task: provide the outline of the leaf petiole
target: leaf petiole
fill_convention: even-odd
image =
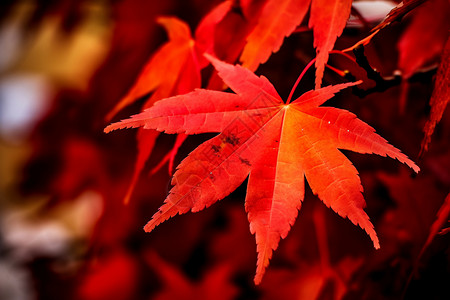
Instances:
[[[355,58],[354,58],[350,55],[347,53],[340,50],[333,50],[328,53],[333,54],[339,54],[347,58],[355,63],[357,63]]]
[[[308,69],[313,65],[316,60],[316,58],[315,58],[309,62],[297,79],[293,86],[287,99],[286,104],[289,104],[292,99],[293,95],[294,92],[303,77]],[[338,50],[333,50],[328,53],[333,54],[339,54],[344,56],[355,63],[357,63],[355,59],[353,57],[346,53],[342,51]],[[340,70],[337,69],[327,65],[327,67],[339,74],[341,74]]]
[[[292,98],[294,92],[301,80],[309,68],[313,65],[316,60],[316,58],[313,58],[303,70],[302,72],[297,79],[293,86],[287,99],[286,104],[289,104]]]

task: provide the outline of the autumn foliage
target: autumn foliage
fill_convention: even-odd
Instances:
[[[326,0],[230,0],[226,1],[186,1],[178,11],[152,2],[146,9],[156,9],[149,22],[143,15],[141,23],[147,26],[128,28],[118,20],[111,54],[92,82],[91,92],[75,96],[88,99],[69,106],[55,105],[33,134],[34,152],[26,168],[21,188],[26,194],[45,193],[53,195],[45,207],[52,209],[92,190],[101,195],[103,210],[87,242],[86,262],[73,276],[75,284],[68,284],[80,299],[397,299],[431,295],[433,299],[446,299],[450,294],[444,286],[450,277],[448,221],[450,213],[450,169],[448,112],[450,68],[450,3],[446,0],[412,0],[393,3],[382,13],[374,13],[379,1]],[[34,184],[40,173],[40,161],[50,160],[54,152],[62,163],[42,184]],[[120,48],[125,35],[134,45],[148,48],[135,59]],[[117,14],[140,11],[140,5],[125,3],[116,7]],[[153,36],[151,47],[145,44],[147,30],[162,30]],[[70,122],[71,128],[60,132],[53,125]]]

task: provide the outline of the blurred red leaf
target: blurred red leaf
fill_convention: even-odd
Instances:
[[[156,21],[165,27],[169,37],[169,41],[160,48],[151,58],[147,63],[133,87],[129,91],[106,117],[110,118],[123,108],[148,93],[153,92],[152,96],[145,103],[144,108],[152,106],[155,101],[174,95],[188,92],[201,85],[200,72],[200,68],[196,52],[194,47],[195,43],[191,36],[189,26],[179,19],[172,17],[161,17]],[[140,129],[137,136],[138,148],[138,153],[132,178],[128,189],[124,199],[124,203],[128,203],[140,174],[153,150],[154,145],[159,133],[155,131],[151,132],[144,132]]]
[[[324,268],[319,264],[301,265],[293,269],[268,270],[267,279],[268,284],[262,284],[261,287],[264,292],[262,299],[266,300],[285,299],[329,299],[338,300],[343,298],[349,289],[352,276],[363,265],[363,260],[359,258],[353,258],[349,257],[341,260],[334,265]]]
[[[448,220],[450,215],[450,192],[445,199],[437,214],[436,219],[431,226],[429,234],[426,241],[423,246],[418,257],[419,260],[421,256],[422,256],[424,252],[431,243],[434,238],[438,233],[439,231]]]
[[[398,67],[402,70],[402,74],[404,78],[408,78],[414,74],[418,69],[426,66],[426,64],[437,60],[442,51],[448,36],[448,31],[450,27],[450,20],[448,17],[450,14],[450,2],[446,0],[436,0],[434,1],[429,1],[416,9],[410,16],[411,22],[403,33],[398,43],[399,57]]]
[[[234,1],[232,7],[215,28],[214,45],[214,53],[216,57],[223,61],[230,63],[235,63],[245,46],[247,38],[254,29],[260,16],[266,0],[247,0],[245,1]],[[219,90],[224,90],[223,80],[214,72],[208,82],[208,89]]]
[[[436,125],[441,119],[444,112],[450,99],[450,89],[449,85],[450,77],[450,37],[445,46],[444,51],[441,58],[441,62],[439,66],[435,81],[434,88],[430,101],[431,111],[429,119],[426,123],[424,127],[425,136],[422,141],[420,155],[427,151],[430,141]]]
[[[208,299],[214,299],[223,300],[234,299],[238,293],[237,287],[233,285],[230,279],[231,275],[231,268],[227,265],[221,265],[215,266],[207,270],[199,282],[194,282],[187,278],[180,270],[166,262],[154,252],[149,252],[146,256],[148,263],[159,276],[163,286],[162,290],[157,293],[152,299],[157,300],[174,300],[183,299],[187,300]]]
[[[155,174],[155,173],[161,169],[163,165],[164,165],[168,162],[169,164],[169,168],[168,166],[169,171],[169,175],[172,175],[173,169],[173,165],[175,157],[178,152],[179,149],[188,136],[184,134],[179,134],[177,137],[173,147],[161,160],[159,164],[153,168],[150,172],[151,175]],[[148,130],[142,130],[145,131],[155,132],[156,131]]]
[[[135,84],[107,116],[107,119],[111,119],[116,113],[139,98],[149,93],[154,91],[154,94],[159,94],[162,96],[153,96],[159,99],[170,95],[176,83],[179,79],[180,75],[187,60],[192,59],[194,42],[191,37],[190,30],[187,24],[177,18],[171,17],[160,17],[156,21],[165,28],[169,37],[169,41],[162,46],[151,58],[144,67]],[[199,76],[194,73],[193,76]]]
[[[208,53],[215,56],[215,51],[214,47],[215,43],[215,33],[217,24],[228,14],[230,10],[232,5],[232,1],[224,1],[216,7],[209,13],[205,16],[197,27],[195,33],[195,44],[198,51],[198,55],[199,63],[202,68],[209,64],[209,62],[203,55],[203,53]]]
[[[254,268],[254,262],[255,257],[254,252],[254,242],[248,230],[243,230],[248,228],[248,221],[245,213],[240,206],[233,206],[224,212],[227,226],[222,230],[216,233],[211,238],[211,242],[208,248],[209,255],[216,261],[225,261],[229,264],[232,265],[234,270],[252,272]],[[230,245],[239,245],[239,247],[230,247]]]
[[[395,204],[395,208],[390,210],[385,213],[383,220],[379,225],[379,231],[383,233],[386,239],[386,243],[396,246],[395,244],[408,244],[413,252],[418,252],[428,233],[428,229],[432,223],[436,212],[440,204],[441,199],[441,194],[435,182],[428,177],[419,176],[416,178],[412,178],[410,173],[403,169],[400,173],[391,175],[382,173],[376,175],[386,186]],[[390,238],[394,243],[389,242]],[[395,248],[390,250],[396,251]]]
[[[113,249],[113,252],[98,258],[98,261],[94,261],[80,285],[78,291],[79,299],[86,300],[126,300],[133,299],[138,280],[137,267],[136,263],[131,255],[124,250],[120,249]]]
[[[152,152],[159,134],[159,132],[152,130],[145,130],[139,129],[137,135],[137,142],[138,152],[135,163],[133,174],[129,185],[126,193],[123,200],[125,204],[129,203],[131,197],[140,175],[146,163]]]
[[[104,171],[104,167],[102,159],[101,149],[91,141],[75,136],[73,136],[64,142],[62,149],[62,163],[56,179],[52,182],[51,189],[53,193],[62,199],[75,199],[85,188],[97,189],[102,190],[107,187],[107,175]]]

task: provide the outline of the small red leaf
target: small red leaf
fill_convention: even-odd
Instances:
[[[169,175],[172,175],[173,171],[173,164],[175,157],[178,152],[179,149],[188,136],[184,134],[178,134],[175,142],[173,147],[164,157],[157,166],[154,167],[150,172],[151,176],[157,172],[168,162],[169,162],[168,171],[169,169]]]
[[[198,51],[199,64],[201,68],[202,68],[209,64],[209,61],[201,54],[207,53],[215,55],[214,48],[214,40],[215,32],[217,24],[221,21],[230,10],[231,9],[232,1],[225,1],[220,4],[204,17],[197,27],[195,34],[195,45]]]
[[[183,94],[201,86],[200,67],[194,47],[194,42],[191,37],[188,25],[179,19],[171,17],[160,17],[157,22],[165,27],[169,37],[169,41],[158,50],[149,61],[139,76],[137,81],[127,94],[116,106],[109,114],[110,118],[121,109],[141,97],[153,91],[153,93],[144,105],[144,108],[151,107],[155,101],[168,97],[175,94]],[[159,134],[157,131],[145,132],[141,129],[138,134],[137,138],[138,142],[138,153],[133,176],[131,180],[130,185],[124,198],[124,203],[128,203],[135,186],[149,156],[151,155],[155,141]],[[170,154],[174,157],[178,148],[177,146]]]
[[[238,289],[231,281],[231,270],[229,265],[221,265],[215,266],[207,270],[204,275],[200,280],[195,282],[191,280],[177,268],[165,261],[154,252],[150,252],[147,256],[147,262],[159,276],[163,287],[152,299],[159,300],[167,300],[182,299],[186,300],[209,299],[226,300],[235,299],[238,293]]]
[[[316,65],[316,71],[315,88],[317,89],[321,87],[325,65],[328,61],[329,53],[333,48],[336,40],[342,33],[348,19],[350,15],[352,0],[313,0],[311,6],[311,14],[309,22],[309,27],[313,29],[314,35],[314,47],[316,48],[317,58],[315,65]]]
[[[448,31],[450,27],[450,2],[447,0],[435,0],[426,3],[419,7],[410,14],[411,22],[403,33],[398,43],[399,59],[398,65],[404,78],[409,78],[419,69],[435,62],[441,54],[446,41],[448,37]]]
[[[285,37],[289,36],[302,21],[308,10],[311,0],[269,0],[265,5],[257,25],[247,38],[247,43],[245,46],[240,59],[243,66],[253,71],[256,70],[261,63],[265,63],[273,52],[277,52],[280,48]]]
[[[427,151],[429,144],[431,140],[431,135],[433,134],[436,124],[440,121],[449,101],[450,97],[450,89],[449,85],[450,77],[450,37],[447,41],[441,60],[436,77],[434,89],[430,100],[431,110],[430,116],[424,127],[425,136],[422,141],[420,155]]]
[[[426,241],[423,246],[418,257],[418,261],[439,231],[448,220],[450,215],[450,192],[445,199],[437,214],[436,219],[433,223],[430,228],[430,231]]]
[[[165,27],[170,40],[160,48],[150,59],[144,67],[135,84],[113,109],[108,115],[106,119],[111,119],[116,113],[139,98],[158,89],[165,90],[163,98],[169,96],[172,89],[179,77],[179,75],[186,60],[191,54],[194,42],[191,38],[190,30],[187,24],[182,21],[172,17],[159,17],[157,22]]]
[[[136,160],[132,178],[123,201],[126,204],[128,204],[140,175],[154,147],[156,140],[159,135],[159,132],[152,130],[147,130],[140,128],[137,134],[137,140],[138,152]]]

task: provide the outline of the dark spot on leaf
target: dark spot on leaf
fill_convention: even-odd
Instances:
[[[224,142],[229,144],[233,146],[235,146],[239,144],[240,139],[233,134],[231,133],[227,136],[225,136]]]
[[[244,159],[240,157],[239,156],[240,161],[248,166],[251,166],[250,162],[246,159]]]
[[[216,145],[212,145],[212,147],[211,147],[214,152],[214,153],[218,153],[220,151],[220,147]]]

